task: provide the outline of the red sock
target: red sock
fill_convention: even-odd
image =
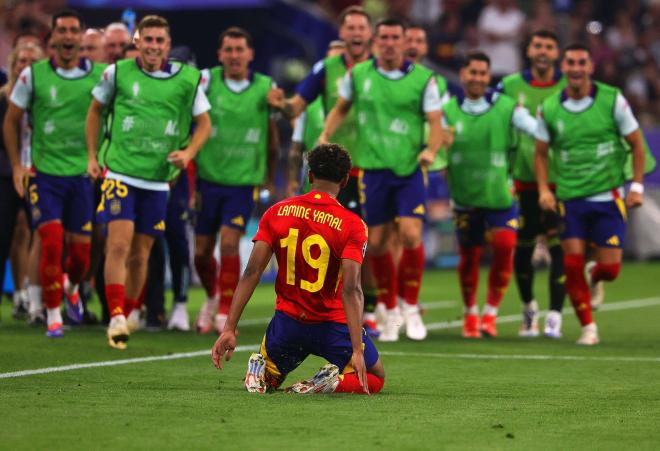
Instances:
[[[566,279],[565,284],[566,290],[574,307],[576,314],[582,326],[593,323],[590,302],[590,291],[584,275],[584,255],[580,254],[569,254],[564,256],[564,267]]]
[[[75,285],[79,284],[89,268],[90,262],[91,243],[70,242],[68,246],[68,254],[65,265],[70,282]]]
[[[513,270],[513,255],[516,244],[516,233],[512,230],[501,230],[494,234],[492,243],[493,249],[493,256],[489,276],[489,283],[487,297],[487,303],[494,307],[498,307],[505,293],[510,281]]]
[[[414,305],[418,305],[419,294],[424,267],[424,249],[421,243],[418,247],[410,249],[404,248],[399,262],[398,271],[398,286],[399,296],[403,298],[407,304]]]
[[[339,376],[339,383],[335,389],[334,393],[343,393],[366,394],[360,383],[356,373],[350,373]],[[381,391],[384,384],[384,379],[376,376],[370,373],[367,373],[367,383],[370,394],[375,394]]]
[[[124,315],[125,292],[125,288],[123,284],[107,284],[105,287],[105,293],[109,312],[111,317],[119,315]]]
[[[128,316],[134,310],[138,310],[142,307],[146,293],[146,283],[139,295],[136,299],[125,299],[125,315]]]
[[[460,261],[458,267],[459,278],[464,305],[467,309],[476,306],[476,294],[478,285],[479,273],[479,265],[482,248],[479,246],[472,246],[470,247],[460,247]]]
[[[41,284],[43,288],[43,301],[47,308],[56,308],[60,306],[62,297],[63,275],[61,263],[63,251],[63,239],[64,231],[61,223],[57,222],[51,222],[40,227],[38,231],[41,241],[41,254],[39,264],[39,271]]]
[[[199,256],[195,256],[194,261],[195,267],[202,285],[206,292],[208,298],[213,298],[216,294],[217,286],[216,282],[217,272],[217,262],[213,256],[209,259],[205,259]]]
[[[237,254],[233,256],[221,256],[220,273],[218,279],[218,288],[220,292],[219,313],[224,314],[228,314],[233,296],[240,277],[240,258]]]
[[[389,310],[397,307],[397,283],[396,270],[391,253],[388,252],[379,256],[370,255],[370,262],[372,266],[372,271],[378,287],[378,302],[383,302]]]
[[[591,274],[593,282],[604,281],[612,281],[616,279],[620,271],[621,265],[620,263],[614,263],[608,264],[602,263],[598,263],[593,269]]]

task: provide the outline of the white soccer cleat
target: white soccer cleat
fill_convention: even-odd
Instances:
[[[124,315],[117,315],[112,317],[107,329],[107,337],[109,346],[116,349],[124,350],[127,346],[126,342],[128,341],[130,333],[127,323],[127,320]]]
[[[595,323],[592,323],[582,327],[582,334],[580,338],[576,342],[578,345],[589,346],[597,345],[600,342],[597,327]]]
[[[187,308],[187,303],[180,302],[174,304],[172,311],[171,316],[168,322],[167,329],[170,330],[189,331],[190,329],[189,318]]]
[[[597,310],[603,305],[605,292],[604,291],[604,285],[603,281],[593,282],[592,276],[592,272],[593,268],[598,264],[594,261],[588,261],[585,266],[585,277],[590,289],[591,299],[590,303],[592,310]]]
[[[560,339],[562,336],[561,330],[562,322],[562,315],[560,311],[550,310],[545,318],[544,335],[546,337],[554,339]]]
[[[268,387],[265,381],[265,371],[266,363],[264,358],[261,354],[253,353],[250,357],[248,363],[248,367],[244,382],[248,392],[253,393],[258,393],[262,394],[266,393]]]
[[[219,335],[222,333],[225,327],[227,319],[227,315],[219,313],[215,315],[214,320],[214,326],[217,333]]]
[[[141,315],[141,309],[135,307],[131,312],[126,319],[126,324],[128,329],[130,333],[140,330],[142,328]]]
[[[409,339],[419,341],[424,340],[427,336],[427,330],[423,322],[418,305],[410,305],[404,302],[403,311],[403,315],[405,323],[405,327],[406,335]]]
[[[522,315],[522,322],[518,334],[521,337],[530,338],[539,337],[538,314],[538,305],[536,300],[532,300],[529,304],[525,305]]]
[[[378,302],[376,305],[374,312],[375,316],[375,320],[377,327],[378,331],[382,332],[384,330],[387,319],[387,309],[384,303]]]
[[[388,309],[387,314],[385,326],[379,337],[379,341],[384,342],[395,342],[399,340],[399,332],[400,328],[403,323],[403,318],[400,311],[399,307],[395,307],[394,309]]]
[[[339,369],[335,364],[328,363],[319,370],[312,378],[298,382],[285,390],[288,393],[304,394],[323,393],[333,393],[335,390],[339,382]]]
[[[218,309],[218,305],[219,299],[217,295],[212,298],[207,298],[200,311],[197,318],[195,326],[197,332],[201,334],[205,334],[210,332],[213,328],[213,322],[214,316]]]

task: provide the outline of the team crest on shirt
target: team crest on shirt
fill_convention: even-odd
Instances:
[[[51,99],[51,102],[56,103],[57,103],[57,94],[58,94],[56,86],[51,86],[49,91]]]
[[[564,133],[565,128],[565,124],[563,120],[558,120],[556,125],[557,131],[558,134],[561,135]]]
[[[370,79],[366,79],[363,84],[363,92],[364,94],[368,93],[371,87],[371,81]]]
[[[121,213],[121,203],[119,199],[115,199],[110,202],[110,210],[112,215],[117,215]]]
[[[140,86],[138,82],[134,82],[133,86],[132,84],[132,89],[133,97],[138,97],[140,89]]]
[[[454,127],[455,131],[456,134],[458,135],[462,134],[464,127],[462,121],[457,121]]]

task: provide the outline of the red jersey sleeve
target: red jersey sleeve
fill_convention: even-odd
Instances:
[[[271,213],[272,207],[265,212],[259,222],[258,229],[255,235],[252,240],[254,242],[259,241],[263,241],[267,243],[273,249],[273,240],[270,225],[271,217],[272,217]]]
[[[361,220],[350,221],[351,227],[347,230],[348,235],[346,243],[341,255],[341,259],[350,259],[362,264],[366,252],[367,242],[367,225]]]

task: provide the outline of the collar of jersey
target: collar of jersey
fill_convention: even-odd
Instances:
[[[559,69],[555,67],[554,75],[551,81],[547,82],[539,82],[534,79],[532,73],[531,68],[528,68],[522,71],[522,77],[528,84],[533,85],[539,87],[549,87],[554,85],[559,82],[563,75]]]
[[[88,71],[88,60],[85,58],[79,58],[78,64],[78,68],[84,71]],[[51,67],[54,71],[60,68],[57,63],[55,58],[51,57],[49,60],[49,63]]]
[[[411,72],[414,67],[414,65],[412,61],[404,59],[403,62],[399,68],[396,68],[405,74]],[[379,59],[377,58],[373,59],[374,63],[374,67],[377,69],[381,67],[379,63]]]
[[[592,99],[596,96],[598,89],[598,88],[596,84],[592,79],[591,84],[591,88],[590,93],[585,97],[591,97]],[[560,100],[561,103],[563,103],[571,98],[568,95],[568,88],[562,90]],[[572,99],[575,100],[583,100],[581,99]]]
[[[498,93],[494,90],[489,87],[483,97],[490,105],[494,104]],[[463,103],[468,99],[463,88],[461,91],[456,94],[457,99],[460,106],[463,106]]]
[[[172,64],[168,61],[169,60],[164,59],[159,70],[166,73],[171,74],[172,74],[173,68]],[[144,68],[140,57],[136,57],[135,61],[137,65],[142,71],[147,72]]]

